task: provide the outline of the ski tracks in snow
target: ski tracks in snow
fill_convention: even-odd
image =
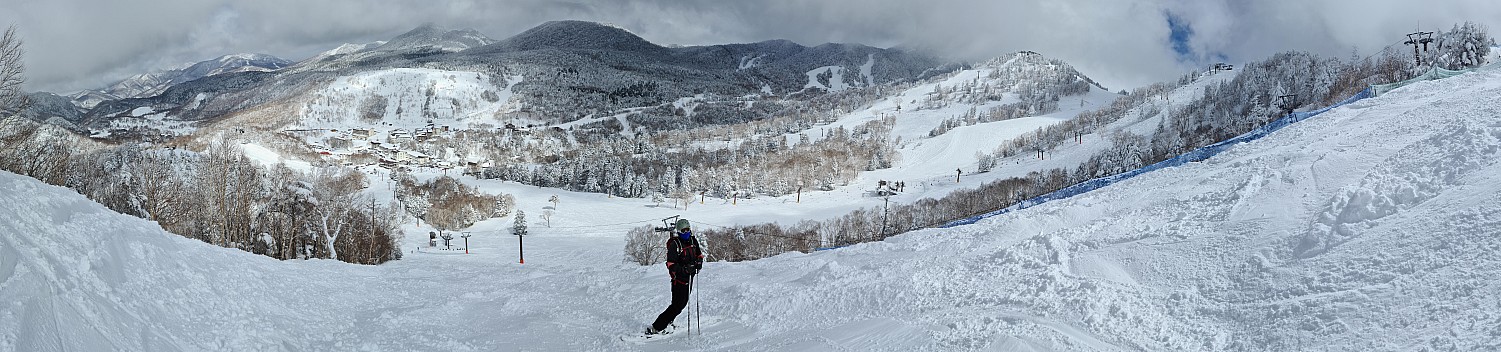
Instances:
[[[1296,258],[1309,258],[1326,252],[1334,247],[1358,237],[1364,229],[1377,225],[1384,218],[1432,199],[1470,174],[1496,163],[1500,153],[1501,127],[1496,121],[1476,121],[1469,117],[1474,111],[1489,111],[1490,116],[1496,116],[1496,107],[1474,106],[1455,107],[1431,104],[1432,111],[1426,114],[1408,114],[1415,118],[1422,118],[1445,124],[1442,131],[1415,143],[1410,144],[1378,163],[1358,184],[1345,186],[1331,198],[1294,249]],[[1497,90],[1482,92],[1500,96]],[[1406,128],[1403,126],[1386,126],[1390,128]]]

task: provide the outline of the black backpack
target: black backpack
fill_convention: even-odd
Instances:
[[[690,236],[688,240],[684,240],[678,236],[673,236],[669,241],[667,248],[670,252],[676,247],[678,253],[668,253],[668,258],[672,269],[679,273],[690,275],[696,274],[702,267],[704,257],[697,238]],[[678,261],[672,261],[675,257]]]

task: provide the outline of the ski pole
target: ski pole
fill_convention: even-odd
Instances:
[[[687,316],[688,320],[687,328],[688,336],[692,336],[693,318],[691,310]],[[692,296],[696,293],[694,288],[696,287],[696,278],[690,277],[689,281],[690,285],[690,296]]]
[[[695,316],[694,320],[698,320],[699,326],[697,334],[701,336],[701,323],[702,325],[701,316],[701,309],[699,305],[698,294],[696,287],[696,278],[692,284],[692,293],[694,300],[694,312]],[[690,327],[690,333],[691,331],[691,325]]]

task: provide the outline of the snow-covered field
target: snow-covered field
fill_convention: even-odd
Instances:
[[[243,143],[238,145],[246,157],[264,167],[270,168],[279,165],[284,165],[293,170],[308,173],[312,172],[314,168],[310,162],[301,160],[285,158],[278,153],[266,147],[257,144],[249,143]]]
[[[114,131],[144,128],[182,135],[190,133],[197,129],[193,122],[179,120],[163,112],[157,112],[149,107],[138,107],[130,111],[127,117],[110,120],[107,128],[100,130],[93,131],[93,137],[107,137]]]
[[[411,130],[432,123],[460,128],[466,128],[473,124],[488,124],[492,127],[503,125],[494,115],[506,109],[512,97],[511,87],[523,80],[521,76],[507,77],[505,83],[492,82],[488,76],[472,72],[409,68],[399,68],[365,73],[340,78],[319,91],[299,112],[300,122],[290,128],[305,128],[309,127],[342,129],[355,128],[374,128],[383,133],[396,128]]]
[[[1059,161],[1037,160],[1033,155],[1025,155],[1000,161],[1000,166],[990,173],[975,175],[976,153],[990,153],[997,147],[1026,133],[1070,119],[1082,112],[1095,110],[1108,105],[1117,98],[1116,94],[1096,88],[1085,94],[1061,97],[1058,111],[1046,114],[958,127],[932,138],[927,135],[946,119],[961,116],[972,109],[983,112],[1000,105],[1018,102],[1015,93],[1005,93],[1006,99],[979,104],[951,104],[939,108],[916,109],[937,87],[955,88],[978,82],[1000,84],[987,78],[993,71],[1013,68],[1014,59],[956,72],[946,79],[914,86],[861,110],[853,112],[829,125],[815,128],[805,133],[814,138],[824,135],[826,130],[837,127],[850,128],[887,116],[895,117],[892,135],[904,142],[897,147],[901,155],[892,168],[863,173],[853,184],[859,189],[874,189],[878,180],[903,181],[909,185],[909,192],[892,200],[903,202],[912,202],[922,198],[941,197],[959,188],[969,188],[997,179],[1021,176],[1033,171],[1043,171],[1060,167],[1072,168],[1108,144],[1099,134],[1086,136],[1085,148],[1062,148],[1051,152],[1071,157]],[[957,186],[954,181],[955,169],[963,170],[966,175]],[[798,140],[797,135],[787,135],[789,142]]]
[[[0,178],[0,331],[0,351],[570,350],[807,350],[1184,351],[1217,350],[1501,350],[1501,156],[1501,73],[1490,70],[1414,85],[1343,107],[1200,162],[1147,174],[1094,192],[950,229],[916,231],[879,242],[808,254],[791,253],[748,263],[708,263],[698,287],[704,333],[644,344],[621,343],[615,336],[639,330],[666,305],[668,280],[662,268],[631,265],[622,260],[623,229],[679,212],[703,225],[734,222],[737,210],[758,204],[693,204],[687,211],[589,194],[566,194],[549,228],[538,218],[552,190],[508,185],[532,221],[524,265],[516,263],[516,240],[502,231],[509,219],[487,221],[473,229],[470,254],[423,248],[426,229],[409,226],[406,259],[378,266],[359,266],[324,260],[279,261],[170,235],[148,221],[116,214],[70,191],[4,172]]]

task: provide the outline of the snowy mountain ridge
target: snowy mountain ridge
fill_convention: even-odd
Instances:
[[[1034,113],[1053,108],[1041,108],[1040,105],[1055,103],[1059,97],[1082,94],[1096,89],[1105,92],[1109,91],[1061,60],[1049,59],[1035,52],[1023,51],[994,58],[966,70],[953,73],[917,104],[916,109],[934,108],[957,103],[966,104],[982,104],[992,102],[1014,103],[1022,101],[1031,105],[1026,113]]]
[[[218,74],[187,82],[172,77],[144,75],[126,83],[119,94],[80,94],[93,105],[79,123],[80,128],[100,132],[109,130],[114,139],[175,134],[169,131],[151,131],[147,125],[119,131],[110,120],[126,117],[125,112],[147,106],[185,124],[204,125],[241,112],[264,110],[269,105],[309,99],[304,94],[345,76],[402,68],[421,68],[484,74],[493,82],[504,82],[515,75],[528,78],[512,89],[517,102],[514,119],[568,123],[591,115],[602,116],[628,109],[665,105],[682,98],[706,94],[730,97],[789,94],[804,88],[809,70],[841,64],[858,71],[865,84],[922,79],[940,66],[938,60],[921,54],[859,45],[834,44],[806,47],[787,41],[669,48],[654,44],[618,27],[581,21],[553,21],[503,40],[492,40],[472,30],[444,30],[431,25],[420,27],[382,43],[341,46],[298,63],[263,66],[281,68],[276,71],[245,69],[237,74]],[[673,116],[655,113],[632,125],[656,128],[661,125],[686,125]],[[740,60],[746,56],[759,57],[753,65],[742,67]],[[220,71],[192,69],[184,72],[220,73]],[[500,83],[488,90],[498,91],[508,88]],[[483,99],[474,95],[466,100]],[[688,126],[703,124],[689,121]]]
[[[312,63],[326,60],[336,56],[353,54],[372,50],[385,44],[388,41],[377,41],[372,43],[359,44],[349,43],[343,44],[338,47],[322,52],[300,62],[300,64]]]
[[[427,48],[433,48],[443,51],[450,52],[461,51],[466,49],[488,45],[497,42],[474,29],[467,29],[449,30],[429,24],[418,27],[383,43],[371,50],[380,51],[398,51]]]
[[[102,89],[81,91],[70,94],[75,104],[84,109],[91,109],[106,101],[134,98],[145,98],[157,95],[174,86],[186,82],[210,76],[228,73],[245,72],[265,72],[274,71],[292,65],[291,61],[264,54],[243,53],[222,56],[211,60],[188,64],[160,71],[140,74],[125,79]]]

